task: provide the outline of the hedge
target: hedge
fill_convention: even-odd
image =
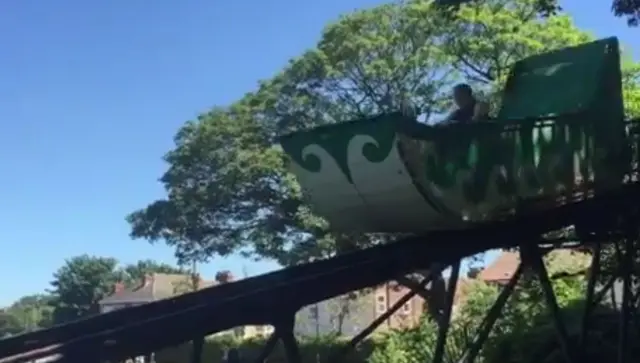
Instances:
[[[230,336],[219,335],[207,339],[203,348],[203,363],[223,363],[225,352],[231,348],[237,348],[240,353],[243,362],[254,362],[266,344],[266,339],[257,338],[239,341]],[[316,339],[304,339],[299,342],[300,351],[302,356],[302,361],[306,363],[316,362],[320,359],[324,362],[336,352],[345,346],[348,340],[331,337],[325,337]],[[177,347],[168,348],[156,353],[156,363],[186,363],[190,361],[191,349],[191,344],[185,344]],[[374,339],[369,339],[350,352],[343,361],[351,363],[366,363],[375,345]],[[280,343],[264,363],[287,363],[282,345]]]

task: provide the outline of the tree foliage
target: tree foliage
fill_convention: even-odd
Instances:
[[[24,330],[24,328],[19,319],[19,318],[10,312],[6,311],[0,311],[0,338],[16,334]]]
[[[613,0],[612,2],[611,9],[615,16],[626,18],[628,26],[637,26],[640,22],[640,0]],[[558,0],[537,0],[536,5],[536,9],[539,14],[546,17],[558,14],[562,9]],[[472,0],[435,0],[439,5],[446,8],[454,7],[458,7],[462,4],[470,2]]]
[[[613,3],[612,8],[616,16],[626,17],[627,21],[630,26],[637,26],[640,22],[640,1],[636,0],[614,0]]]
[[[117,260],[113,258],[100,257],[81,255],[70,259],[54,273],[54,279],[51,283],[54,299],[52,303],[54,307],[54,322],[63,322],[77,319],[97,312],[97,303],[103,298],[112,292],[115,284],[120,280],[118,274],[116,274]]]
[[[46,294],[36,294],[22,297],[5,310],[6,312],[16,317],[20,323],[22,330],[32,330],[49,327],[52,323],[52,315],[53,309],[51,305],[52,297]]]
[[[525,274],[513,292],[494,328],[489,340],[483,349],[483,357],[488,362],[525,362],[535,352],[548,348],[548,342],[555,344],[553,332],[553,319],[550,315],[542,288],[537,277],[531,274]],[[564,250],[553,251],[545,257],[545,265],[550,276],[562,276],[551,281],[558,305],[564,312],[568,323],[577,318],[581,317],[586,282],[583,274],[576,274],[584,271],[590,263],[590,256],[582,253],[575,253]],[[499,287],[476,281],[459,313],[457,323],[458,330],[463,327],[472,331],[477,327],[501,291]],[[533,361],[544,361],[543,357]]]
[[[552,319],[550,315],[537,278],[530,274],[525,274],[506,304],[487,341],[484,345],[480,357],[476,361],[485,363],[564,362],[564,357],[560,354],[561,350],[557,342]],[[571,338],[575,338],[579,335],[584,303],[585,276],[574,272],[584,270],[590,260],[588,255],[560,250],[550,253],[544,260],[550,275],[560,276],[552,282],[557,301],[565,324]],[[446,349],[450,361],[457,361],[478,327],[500,292],[500,287],[477,280],[465,290],[465,294],[454,314]],[[421,326],[407,331],[391,333],[376,346],[369,360],[370,363],[391,362],[399,363],[432,360],[437,333],[437,326],[427,318]],[[605,305],[597,308],[590,326],[589,346],[587,350],[591,357],[599,357],[591,361],[604,361],[603,357],[615,356],[615,336],[610,333],[616,331],[619,318],[617,312],[609,310]],[[634,352],[640,347],[635,345]]]
[[[412,0],[353,12],[326,26],[317,45],[293,60],[276,76],[260,83],[258,89],[227,107],[216,108],[185,124],[175,135],[175,147],[164,156],[169,168],[161,178],[167,192],[166,197],[130,214],[127,218],[132,227],[132,236],[166,243],[174,248],[181,261],[205,260],[214,256],[240,252],[250,257],[273,259],[284,265],[306,262],[354,249],[385,242],[391,236],[338,234],[331,230],[323,219],[313,214],[301,197],[300,187],[286,169],[283,153],[275,144],[278,136],[294,130],[349,120],[414,105],[422,118],[433,119],[447,110],[450,85],[465,79],[492,97],[499,92],[510,64],[521,58],[555,48],[576,44],[591,39],[588,34],[576,28],[568,15],[561,13],[544,18],[537,15],[540,9],[538,0],[492,0],[469,3],[446,11],[426,0]],[[639,111],[638,65],[627,60],[625,64],[625,96],[634,111]]]

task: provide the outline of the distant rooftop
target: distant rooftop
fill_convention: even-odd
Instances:
[[[229,273],[226,271],[216,274],[217,281],[206,281],[199,278],[194,279],[193,275],[185,274],[173,274],[155,273],[147,275],[139,285],[131,287],[125,287],[123,283],[116,284],[114,293],[98,302],[102,305],[132,303],[142,303],[169,298],[181,294],[194,290],[194,287],[198,290],[219,284],[232,281],[234,277]]]

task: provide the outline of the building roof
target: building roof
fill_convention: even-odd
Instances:
[[[586,253],[572,249],[560,248],[551,251],[544,257],[547,264],[547,268],[550,275],[556,273],[558,268],[564,271],[568,269],[577,271],[565,271],[570,272],[582,271],[588,268],[590,264],[590,257]],[[497,259],[478,274],[477,279],[487,282],[498,282],[505,281],[510,279],[520,263],[520,257],[519,252],[513,251],[504,251],[499,255]],[[550,261],[556,262],[549,266]]]
[[[149,275],[137,286],[128,288],[124,288],[105,298],[98,303],[100,304],[144,303],[172,297],[192,290],[193,283],[192,276],[185,274],[172,274],[154,273]],[[197,289],[201,289],[215,285],[216,281],[209,281],[199,280]]]
[[[478,274],[477,278],[482,281],[491,282],[509,280],[517,268],[520,262],[520,257],[518,252],[508,251],[504,251],[498,256],[494,262],[490,264]]]

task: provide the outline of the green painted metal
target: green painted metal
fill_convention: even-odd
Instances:
[[[438,229],[464,228],[468,223],[490,220],[531,208],[551,208],[559,203],[565,203],[620,185],[629,164],[626,156],[618,40],[609,38],[528,58],[515,64],[508,81],[497,119],[489,122],[435,128],[421,124],[398,113],[321,127],[285,136],[281,141],[284,150],[290,156],[291,170],[297,177],[310,204],[318,214],[328,219],[333,227],[340,230],[372,232],[404,232],[415,233]]]

